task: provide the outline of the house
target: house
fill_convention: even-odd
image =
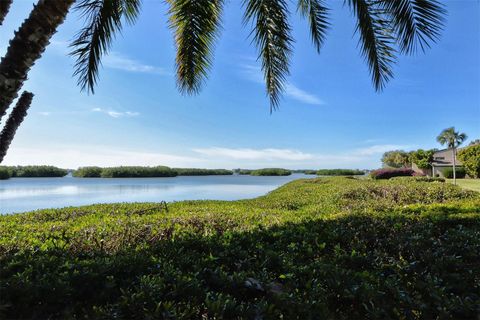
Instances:
[[[424,174],[430,176],[437,176],[444,177],[444,170],[448,168],[453,168],[453,154],[452,149],[444,149],[436,151],[433,155],[433,161],[431,165],[431,168],[427,169],[422,169],[418,167],[415,163],[412,163],[412,169],[416,172]],[[461,168],[462,164],[456,157],[456,166]],[[458,148],[457,151],[458,153]]]
[[[432,171],[432,176],[436,176],[438,173],[438,175],[443,177],[443,171],[448,168],[452,168],[453,166],[453,154],[452,149],[446,149],[437,151],[433,154]],[[461,167],[462,165],[461,160],[460,162],[456,156],[455,162],[457,167]],[[458,153],[458,148],[457,151]]]

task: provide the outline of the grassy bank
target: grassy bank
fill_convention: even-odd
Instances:
[[[480,302],[479,288],[480,266],[480,194],[445,183],[407,180],[377,181],[342,178],[318,178],[292,182],[264,196],[252,200],[232,201],[186,201],[163,205],[153,203],[97,205],[35,212],[0,217],[0,318],[108,318],[131,319],[160,318],[217,318],[310,319],[316,317],[331,319],[373,319],[476,318]]]
[[[457,185],[463,188],[480,192],[480,179],[457,179],[456,181]],[[451,183],[453,183],[453,179],[448,179],[447,181]]]

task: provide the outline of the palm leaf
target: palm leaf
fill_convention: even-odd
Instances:
[[[365,58],[369,67],[376,90],[382,90],[391,77],[393,76],[392,67],[396,60],[396,52],[394,48],[395,43],[394,32],[387,18],[384,10],[378,6],[378,2],[371,0],[347,0],[349,5],[352,9],[354,14],[357,18],[357,23],[356,30],[359,34],[360,38],[359,42],[362,54]]]
[[[70,46],[74,49],[70,54],[76,57],[74,76],[78,76],[78,84],[82,90],[87,90],[93,93],[98,77],[98,70],[102,56],[107,53],[117,32],[121,31],[123,17],[129,23],[133,23],[138,15],[140,4],[140,0],[83,0],[76,6],[76,10],[79,10],[86,21],[85,25],[80,31]]]
[[[444,24],[444,16],[446,12],[443,5],[436,0],[380,0],[378,4],[388,12],[391,18],[395,31],[398,36],[398,43],[402,52],[408,54],[415,53],[419,46],[422,51],[430,47],[430,43],[438,40]]]
[[[177,73],[177,83],[180,91],[191,94],[196,93],[200,90],[204,80],[207,76],[212,63],[212,54],[214,42],[217,38],[221,22],[221,16],[224,0],[167,0],[170,6],[170,27],[174,30],[175,42],[177,49],[176,59]]]
[[[251,21],[254,25],[252,33],[254,42],[260,52],[258,57],[262,62],[262,69],[266,83],[267,93],[270,100],[270,111],[275,110],[278,106],[281,94],[284,89],[286,77],[289,73],[289,61],[293,40],[291,36],[291,28],[287,20],[289,13],[286,0],[244,0],[245,12],[244,19],[245,23]]]
[[[301,14],[304,18],[308,19],[310,30],[311,37],[317,51],[320,52],[320,49],[324,42],[326,37],[326,32],[330,25],[328,21],[328,8],[325,7],[323,0],[299,0],[298,2],[297,9]]]

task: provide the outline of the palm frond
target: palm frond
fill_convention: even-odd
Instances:
[[[308,19],[310,30],[311,37],[317,51],[320,52],[320,49],[324,42],[326,37],[326,33],[330,25],[328,21],[328,13],[329,9],[324,5],[324,0],[299,0],[297,6],[297,11],[299,11],[304,18]]]
[[[200,90],[204,80],[207,78],[209,70],[212,64],[212,54],[214,43],[217,38],[220,27],[224,0],[167,0],[170,6],[170,26],[174,31],[175,42],[177,49],[176,59],[177,75],[177,83],[181,92],[191,94],[196,93]]]
[[[288,22],[289,11],[285,0],[244,0],[245,11],[244,20],[245,24],[250,21],[253,23],[253,41],[260,52],[258,57],[262,62],[262,69],[266,83],[267,94],[270,100],[270,111],[274,110],[278,107],[281,95],[284,89],[286,77],[289,73],[289,61],[291,54],[293,40],[291,36],[291,28]]]
[[[395,42],[391,25],[385,15],[385,11],[380,8],[375,0],[347,0],[349,5],[357,19],[356,33],[358,31],[360,39],[359,42],[362,54],[365,58],[369,67],[374,85],[377,91],[382,90],[386,84],[393,75],[392,66],[396,60],[396,52],[394,48]]]
[[[417,52],[419,47],[423,51],[430,47],[431,42],[436,42],[439,38],[444,25],[444,18],[446,11],[443,5],[438,0],[379,0],[378,5],[385,9],[391,17],[394,29],[397,34],[398,43],[402,53],[411,54]]]
[[[70,54],[76,57],[74,76],[78,76],[78,84],[82,90],[86,90],[94,93],[94,88],[98,79],[98,70],[102,56],[107,53],[117,32],[121,31],[123,17],[129,24],[134,23],[139,12],[141,0],[83,0],[76,6],[76,10],[79,10],[86,21],[85,25],[76,36],[71,45],[73,49]]]

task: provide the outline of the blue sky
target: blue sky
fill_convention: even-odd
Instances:
[[[448,12],[447,22],[440,41],[424,54],[400,58],[394,69],[395,77],[380,94],[374,91],[368,69],[359,53],[352,14],[342,1],[329,1],[332,25],[325,45],[319,56],[311,44],[306,23],[292,10],[291,19],[296,40],[287,91],[277,112],[270,114],[255,49],[249,38],[249,26],[243,27],[241,0],[227,1],[222,32],[215,50],[214,65],[200,95],[182,96],[176,88],[174,73],[175,50],[172,35],[167,26],[166,4],[159,0],[144,0],[141,16],[135,26],[127,27],[114,43],[109,56],[104,58],[98,86],[93,96],[81,91],[72,76],[74,60],[68,56],[68,44],[82,24],[77,14],[71,12],[41,59],[31,71],[24,88],[35,93],[34,101],[25,122],[21,126],[5,160],[4,164],[50,164],[72,168],[87,165],[167,165],[175,167],[203,167],[248,168],[267,167],[310,168],[374,168],[380,166],[380,156],[386,150],[440,147],[434,139],[443,128],[454,126],[473,139],[480,137],[480,2],[475,0],[445,1]],[[0,54],[4,54],[8,40],[32,8],[32,0],[15,1],[0,31]]]

